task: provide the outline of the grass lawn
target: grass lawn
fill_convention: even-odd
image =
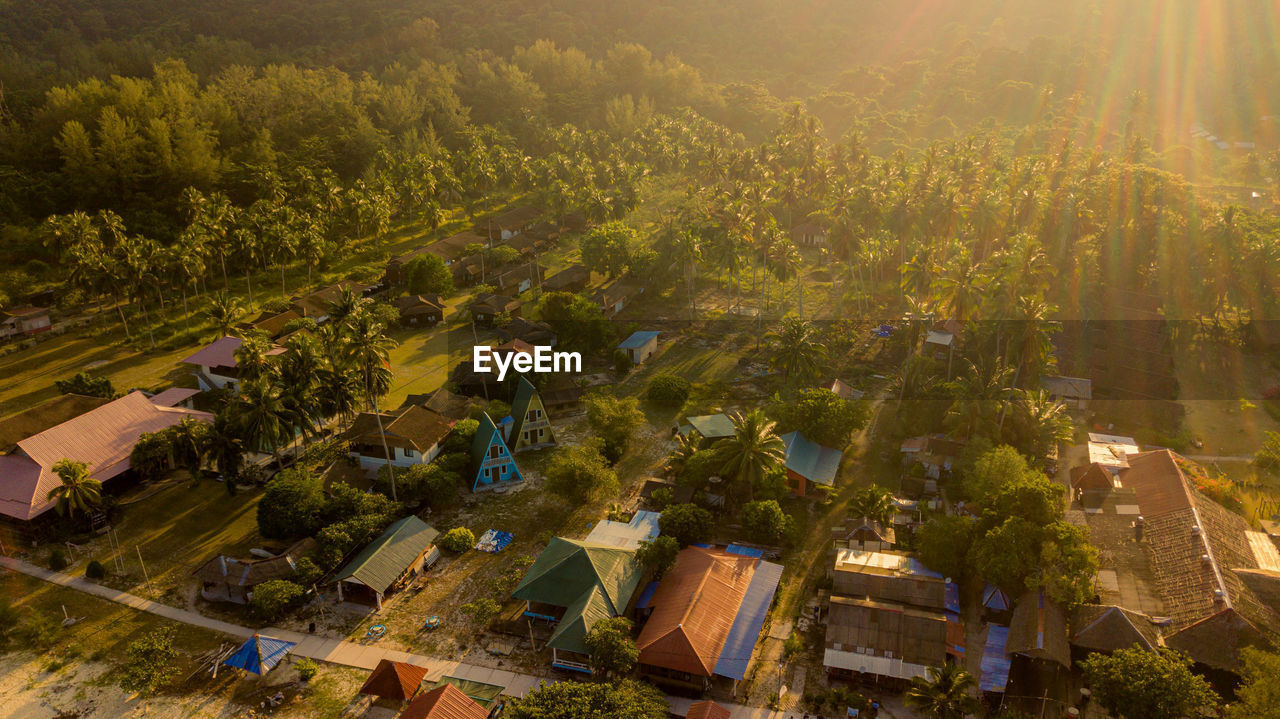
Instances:
[[[1252,455],[1261,445],[1266,431],[1280,431],[1280,425],[1258,405],[1261,393],[1269,387],[1280,384],[1280,373],[1261,355],[1244,354],[1238,347],[1215,342],[1192,340],[1184,350],[1177,353],[1177,375],[1180,386],[1181,403],[1186,409],[1185,423],[1193,438],[1200,439],[1204,444],[1203,449],[1187,450],[1196,454],[1223,455]]]
[[[172,480],[157,492],[121,509],[116,531],[127,575],[119,578],[109,576],[108,583],[113,586],[176,606],[185,607],[188,599],[181,591],[189,586],[190,572],[218,552],[245,557],[251,547],[263,545],[257,533],[256,510],[262,492],[242,492],[235,497],[228,496],[222,483],[206,479],[198,484],[183,480]],[[86,545],[91,557],[101,562],[112,572],[112,552],[106,536],[95,538]],[[144,577],[138,558],[139,550],[145,563],[149,584]],[[77,552],[77,559],[89,560],[84,554]],[[83,572],[81,562],[72,571]]]

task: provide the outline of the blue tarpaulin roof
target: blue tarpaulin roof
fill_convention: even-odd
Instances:
[[[763,557],[763,550],[758,548],[752,548],[734,544],[729,544],[725,550],[728,554],[732,554],[756,558],[758,559]]]
[[[979,686],[982,691],[1005,692],[1009,677],[1010,662],[1005,652],[1009,629],[1004,626],[989,624],[987,628],[986,641],[980,663],[981,675]]]
[[[649,604],[653,597],[659,585],[659,581],[652,581],[646,585],[639,598],[636,604],[636,609],[643,609],[648,608]]]
[[[255,634],[242,645],[238,650],[225,660],[224,664],[260,675],[266,674],[280,662],[296,644],[280,639]]]
[[[717,675],[739,680],[744,678],[753,650],[770,607],[783,570],[781,565],[760,561],[756,568],[725,642],[714,670]]]
[[[997,611],[1005,611],[1012,608],[1012,603],[1004,592],[993,585],[987,584],[984,590],[983,601],[983,607]]]
[[[957,584],[948,581],[945,585],[945,608],[947,612],[953,613],[958,615],[960,612],[960,605],[959,588]]]
[[[659,332],[655,331],[636,331],[625,340],[617,346],[620,349],[640,349],[659,336]]]

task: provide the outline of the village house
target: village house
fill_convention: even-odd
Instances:
[[[544,406],[537,390],[526,378],[520,377],[512,406],[511,422],[506,427],[506,439],[513,451],[518,452],[523,450],[540,448],[554,445],[556,441]]]
[[[445,683],[433,689],[421,694],[412,700],[398,719],[488,719],[490,710],[481,705],[451,683]]]
[[[545,276],[545,269],[537,262],[508,264],[492,270],[486,276],[485,283],[497,288],[499,294],[509,295],[513,296],[522,294],[536,287],[541,287]]]
[[[626,615],[632,605],[644,571],[634,560],[634,550],[555,537],[537,558],[511,595],[525,602],[524,617],[555,626],[546,645],[552,649],[552,667],[591,674],[589,655],[584,638],[595,623],[604,619]]]
[[[643,293],[643,288],[625,280],[625,278],[618,278],[596,290],[592,295],[592,301],[601,308],[606,318],[611,318],[623,311],[634,298]]]
[[[243,332],[257,331],[274,340],[280,339],[285,333],[290,324],[304,318],[297,310],[290,309],[280,313],[265,312],[253,321],[237,323],[237,328]]]
[[[557,335],[550,325],[543,322],[530,320],[520,317],[516,317],[498,329],[498,336],[505,341],[519,340],[528,344],[555,347],[557,340]]]
[[[717,414],[686,417],[684,421],[676,427],[675,432],[683,437],[689,437],[695,432],[702,438],[701,442],[704,447],[709,446],[720,439],[734,436],[735,430],[732,420],[726,415],[722,413]]]
[[[923,468],[923,476],[932,480],[940,479],[949,474],[955,462],[963,451],[964,445],[962,441],[950,439],[942,435],[912,437],[904,440],[900,447],[904,465],[908,467],[916,463]],[[932,493],[927,489],[924,493]]]
[[[380,610],[385,597],[399,589],[438,560],[439,551],[434,542],[439,532],[415,516],[411,515],[394,523],[336,572],[331,580],[337,586],[338,602],[348,601],[373,606]]]
[[[531,206],[524,205],[511,208],[496,216],[491,218],[484,223],[484,229],[488,235],[496,240],[509,240],[531,229],[542,216],[542,211]]]
[[[782,573],[782,566],[761,560],[759,551],[732,547],[726,549],[692,546],[680,551],[672,568],[665,574],[651,594],[647,589],[635,608],[647,616],[636,642],[639,651],[638,666],[641,675],[657,684],[698,692],[709,690],[718,679],[728,680],[734,690],[744,677]]]
[[[20,521],[32,521],[55,507],[55,502],[48,498],[49,491],[62,484],[52,467],[63,459],[84,462],[89,466],[89,475],[111,490],[112,483],[130,470],[130,455],[141,434],[160,431],[176,425],[188,417],[204,422],[212,422],[212,415],[184,408],[158,406],[139,390],[115,399],[108,399],[63,395],[0,421],[0,514]]]
[[[1051,400],[1060,401],[1071,409],[1083,410],[1088,408],[1088,404],[1092,398],[1092,381],[1086,378],[1082,378],[1059,376],[1048,376],[1041,379],[1041,385]]]
[[[691,704],[685,716],[685,719],[730,719],[731,713],[728,709],[713,701],[709,700],[704,700]]]
[[[896,540],[896,529],[892,526],[886,526],[878,521],[865,517],[849,517],[842,526],[831,529],[834,548],[838,550],[844,549],[866,552],[886,552],[892,550]]]
[[[659,524],[660,512],[638,511],[626,522],[605,519],[597,522],[584,541],[589,544],[610,546],[632,550],[638,549],[642,543],[651,541],[659,535]]]
[[[801,498],[813,495],[815,486],[833,488],[843,455],[841,451],[820,445],[809,440],[798,430],[780,436],[785,446],[785,466],[787,478],[787,487],[792,494]]]
[[[433,392],[425,394],[411,394],[407,396],[399,409],[404,409],[411,405],[416,405],[435,413],[454,423],[463,419],[467,419],[479,414],[484,404],[472,397],[454,393],[442,387]]]
[[[376,697],[372,705],[397,711],[418,692],[425,679],[428,672],[427,668],[405,662],[400,662],[382,658],[357,693],[362,695]]]
[[[190,356],[183,359],[182,363],[196,366],[194,373],[201,390],[224,389],[235,391],[239,384],[239,376],[236,368],[237,362],[235,354],[243,343],[243,339],[231,336],[224,336]],[[270,357],[286,352],[282,347],[272,347],[266,352]]]
[[[590,282],[591,274],[590,270],[581,264],[574,264],[548,277],[545,282],[545,287],[548,291],[579,292],[585,289]]]
[[[8,309],[0,312],[0,339],[29,336],[48,331],[52,328],[49,310],[41,307],[23,306]]]
[[[632,365],[638,365],[652,356],[657,351],[659,331],[636,331],[624,340],[617,346],[617,350],[626,354]]]
[[[809,222],[804,222],[793,227],[790,234],[793,242],[798,247],[826,247],[828,243],[828,233],[826,229],[817,223]]]
[[[160,407],[180,407],[188,409],[194,409],[194,398],[200,394],[200,390],[189,388],[171,387],[149,397],[150,401]]]
[[[266,581],[292,578],[296,573],[299,559],[316,548],[316,541],[309,537],[298,542],[275,557],[265,558],[243,559],[220,554],[212,558],[192,573],[201,586],[201,597],[207,601],[246,604],[250,601],[254,587]]]
[[[360,466],[367,471],[375,471],[385,464],[402,467],[428,463],[439,454],[441,444],[453,427],[455,421],[416,405],[409,405],[397,410],[378,414],[371,412],[360,412],[341,438],[350,443],[350,455],[358,460]]]
[[[462,232],[435,241],[389,260],[382,280],[389,285],[402,286],[407,280],[404,268],[415,258],[426,255],[434,255],[440,257],[447,265],[451,265],[466,255],[466,248],[472,245],[488,245],[488,238],[471,232]]]
[[[408,327],[431,327],[444,320],[445,304],[439,295],[407,295],[398,298],[392,303],[398,311],[400,325]]]
[[[359,297],[365,296],[372,286],[349,280],[345,280],[336,284],[328,286],[305,295],[291,297],[291,310],[302,317],[312,319],[318,324],[323,324],[328,321],[331,307],[342,295],[344,291],[349,290]]]
[[[493,326],[498,317],[504,314],[512,318],[519,314],[523,302],[514,298],[496,294],[483,293],[476,296],[467,306],[467,310],[476,324],[484,326]]]
[[[842,399],[848,401],[853,401],[862,399],[864,395],[863,391],[854,388],[836,377],[831,383],[823,387]]]
[[[509,487],[523,481],[523,477],[499,430],[487,413],[482,413],[479,419],[479,425],[474,438],[471,451],[472,466],[475,473],[472,488],[473,492]]]

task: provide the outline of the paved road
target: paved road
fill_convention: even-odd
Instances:
[[[173,607],[97,584],[80,577],[54,571],[9,557],[0,557],[0,566],[24,574],[178,622],[201,627],[238,638],[247,638],[258,632],[297,643],[292,654],[340,665],[371,670],[383,659],[411,663],[428,669],[427,679],[434,681],[444,676],[451,676],[505,687],[505,694],[520,697],[538,685],[542,678],[435,657],[382,648],[355,642],[306,634],[270,627],[257,630],[207,617],[198,613]],[[724,704],[731,712],[732,719],[795,719],[802,715],[794,712],[773,712],[764,708]],[[668,696],[673,713],[684,715],[693,700]]]

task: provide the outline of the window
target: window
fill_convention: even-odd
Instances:
[[[415,457],[415,450],[408,448],[403,449],[403,453],[406,458],[411,458]]]
[[[531,440],[530,432],[526,430],[522,433],[523,441],[527,442]]]

